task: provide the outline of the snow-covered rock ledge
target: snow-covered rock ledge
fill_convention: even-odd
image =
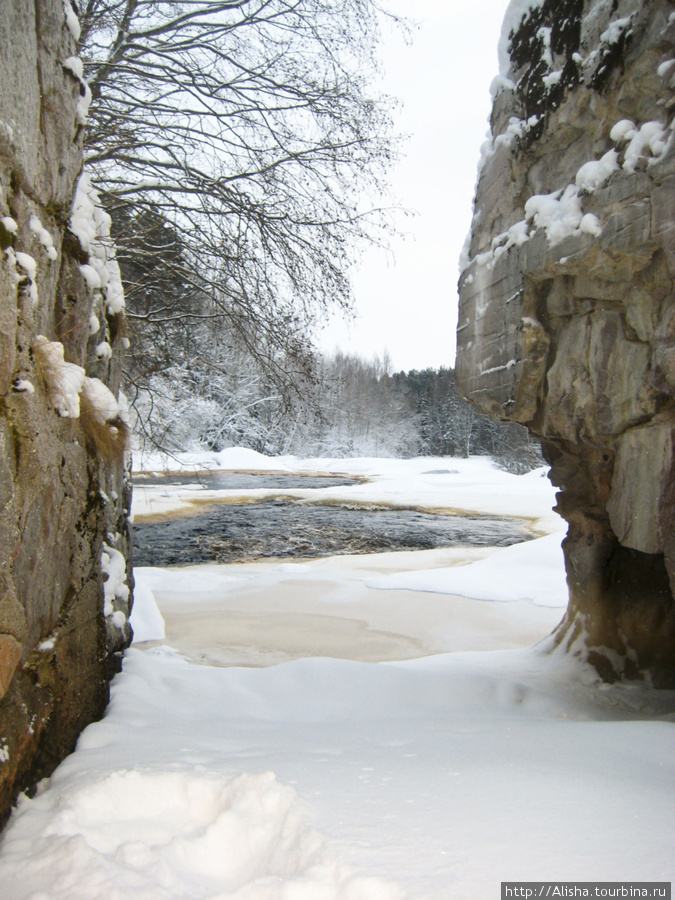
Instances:
[[[675,415],[672,408],[675,391],[675,134],[673,126],[675,74],[675,15],[668,1],[512,0],[506,15],[500,49],[501,74],[494,81],[491,135],[482,152],[472,227],[461,267],[457,378],[459,390],[485,413],[522,423],[542,437],[554,484],[561,488],[557,507],[570,524],[565,550],[571,604],[558,636],[584,633],[586,653],[606,679],[645,677],[658,686],[675,685]]]

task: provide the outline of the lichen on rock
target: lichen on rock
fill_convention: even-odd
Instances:
[[[605,678],[648,678],[655,686],[675,687],[675,465],[675,126],[675,17],[667,0],[568,0],[512,1],[507,14],[500,50],[502,72],[493,87],[492,137],[483,151],[471,233],[460,276],[457,378],[461,393],[482,410],[501,419],[519,421],[540,437],[558,493],[558,509],[570,524],[564,547],[570,595],[569,609],[556,634],[558,643],[584,653]]]

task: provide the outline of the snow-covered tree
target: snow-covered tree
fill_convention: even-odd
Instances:
[[[326,306],[347,307],[351,300],[348,270],[363,242],[384,240],[386,216],[376,208],[393,148],[388,101],[373,89],[380,10],[373,0],[86,0],[80,4],[80,53],[91,100],[85,136],[85,161],[117,224],[116,237],[120,255],[144,265],[164,226],[171,228],[181,250],[171,260],[172,278],[180,283],[180,313],[189,329],[197,316],[214,316],[271,366],[306,352],[308,330]],[[176,311],[161,304],[144,309],[143,316],[160,321]]]

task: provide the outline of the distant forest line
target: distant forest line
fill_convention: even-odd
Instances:
[[[458,395],[453,368],[428,369],[391,373],[386,359],[367,360],[339,352],[330,356],[314,355],[311,368],[290,390],[279,390],[245,349],[221,344],[213,350],[222,354],[219,362],[205,370],[198,364],[204,360],[198,354],[196,367],[187,361],[150,374],[133,398],[139,439],[173,451],[202,447],[217,451],[229,446],[243,446],[271,456],[287,454],[332,457],[375,456],[391,457],[488,455],[509,471],[524,472],[543,464],[540,447],[523,426],[496,422],[478,413]]]

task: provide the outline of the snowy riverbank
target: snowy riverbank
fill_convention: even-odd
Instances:
[[[565,524],[552,510],[555,492],[541,468],[521,477],[499,470],[487,456],[468,459],[419,457],[410,460],[367,458],[343,459],[302,459],[290,456],[271,458],[247,449],[231,448],[218,453],[199,452],[178,454],[172,457],[150,454],[138,458],[139,471],[159,473],[177,469],[195,472],[195,483],[174,488],[163,485],[135,489],[133,511],[135,517],[160,516],[187,509],[192,504],[203,505],[211,501],[284,496],[316,502],[342,502],[470,513],[521,517],[528,521],[534,533],[545,534],[561,530]],[[339,473],[366,479],[360,484],[319,489],[222,491],[209,490],[198,484],[198,472],[213,469],[224,471],[274,471],[290,473]]]

